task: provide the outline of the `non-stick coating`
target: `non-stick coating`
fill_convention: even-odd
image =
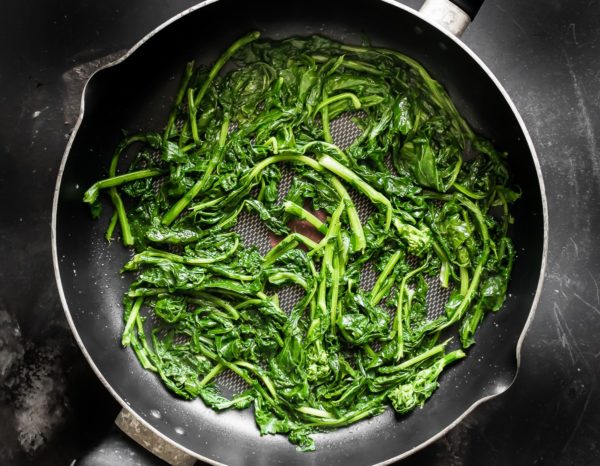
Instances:
[[[162,434],[183,447],[210,461],[231,464],[373,464],[403,455],[439,434],[481,399],[499,393],[510,384],[516,372],[516,346],[530,312],[538,284],[544,241],[542,198],[535,165],[528,141],[511,107],[490,77],[459,44],[406,9],[380,1],[351,2],[312,0],[293,3],[222,0],[198,9],[158,33],[123,63],[100,72],[90,81],[85,94],[85,114],[68,156],[60,186],[55,227],[57,268],[68,314],[85,353],[120,400]],[[275,39],[298,35],[320,34],[356,45],[367,39],[375,45],[397,49],[419,60],[446,87],[461,111],[477,131],[493,139],[498,148],[508,151],[511,168],[524,193],[514,210],[515,222],[513,234],[518,253],[507,302],[502,312],[487,317],[467,358],[443,374],[440,387],[423,408],[401,418],[390,412],[336,432],[316,435],[317,452],[300,454],[283,436],[259,437],[251,411],[215,413],[198,401],[181,401],[165,389],[155,375],[142,369],[131,351],[119,348],[122,325],[121,297],[129,282],[117,272],[130,254],[117,242],[109,244],[102,238],[111,209],[105,209],[101,220],[92,220],[88,209],[81,201],[84,190],[107,171],[110,156],[123,130],[160,129],[163,125],[186,60],[209,64],[236,38],[256,28],[266,37]]]

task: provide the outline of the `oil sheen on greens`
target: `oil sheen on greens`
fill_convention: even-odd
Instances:
[[[131,347],[145,369],[156,372],[170,390],[187,400],[199,397],[214,410],[253,408],[260,434],[284,434],[303,451],[316,448],[310,434],[348,425],[383,412],[389,405],[401,415],[421,406],[438,387],[438,378],[447,365],[465,356],[463,349],[473,344],[475,331],[487,312],[501,309],[515,253],[506,231],[511,221],[508,205],[520,196],[510,185],[505,157],[470,129],[440,85],[413,59],[392,50],[342,44],[320,37],[274,41],[258,40],[260,33],[252,33],[234,42],[211,67],[187,65],[164,130],[130,135],[116,148],[106,178],[96,183],[84,195],[94,214],[99,216],[101,189],[115,207],[106,235],[110,240],[118,228],[123,245],[134,247],[136,255],[122,268],[136,277],[124,299],[123,345]],[[245,243],[234,228],[242,211],[253,212],[281,241],[263,257],[255,246]],[[362,134],[344,151],[333,143],[330,122],[350,111]],[[444,313],[428,319],[426,296],[433,280],[451,292]],[[230,370],[245,381],[247,390],[227,398],[214,381]],[[303,288],[303,295],[288,313],[281,309],[277,292],[291,285]],[[310,223],[323,239],[314,240],[288,227],[292,219]],[[372,289],[361,289],[361,276],[369,262],[379,275]],[[368,218],[358,218],[355,196],[366,196],[373,208]],[[292,185],[282,200],[278,194],[283,168],[293,171]]]

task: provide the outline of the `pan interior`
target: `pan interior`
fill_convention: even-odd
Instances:
[[[209,461],[230,464],[295,464],[317,462],[324,464],[373,464],[404,455],[436,436],[463,415],[475,402],[506,389],[516,372],[515,349],[534,300],[541,266],[544,236],[541,192],[531,148],[511,106],[486,72],[460,45],[411,13],[386,2],[370,0],[348,3],[337,0],[326,2],[311,0],[284,5],[270,1],[244,2],[220,0],[185,16],[152,38],[120,65],[101,71],[90,81],[85,96],[86,111],[70,151],[60,186],[56,230],[57,265],[73,329],[89,358],[115,396],[154,428],[180,446]],[[112,151],[121,138],[121,130],[160,129],[166,119],[181,71],[190,59],[211,64],[228,44],[248,31],[257,29],[273,40],[296,35],[322,34],[339,41],[360,44],[367,38],[374,45],[393,48],[417,59],[446,87],[457,106],[476,131],[491,139],[497,147],[509,152],[509,164],[524,194],[515,207],[513,236],[518,252],[507,302],[499,313],[487,317],[478,333],[478,341],[464,361],[448,369],[441,379],[441,386],[422,409],[400,419],[390,412],[339,431],[316,436],[317,452],[302,455],[282,436],[259,437],[250,411],[214,413],[199,401],[186,402],[171,395],[154,375],[143,370],[131,352],[118,348],[123,326],[121,299],[129,281],[116,273],[131,254],[118,243],[107,244],[103,236],[111,209],[105,209],[100,220],[93,220],[81,199],[84,190],[106,172]],[[344,120],[337,122],[335,138],[348,143],[354,131]],[[262,248],[258,228],[249,220],[240,232]],[[444,295],[431,294],[432,309],[443,308]],[[234,392],[240,388],[233,379],[220,382]],[[291,289],[288,300],[295,299]]]

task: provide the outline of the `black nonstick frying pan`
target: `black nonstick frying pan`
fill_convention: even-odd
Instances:
[[[483,2],[451,0],[467,12],[468,16],[448,1],[431,1],[418,13],[394,1],[307,0],[292,3],[263,0],[248,2],[221,0],[203,2],[162,26],[136,45],[126,56],[95,74],[85,87],[81,114],[62,161],[54,202],[52,227],[54,262],[59,290],[69,323],[82,350],[95,372],[117,400],[147,428],[188,454],[214,464],[336,464],[353,465],[388,463],[408,455],[444,434],[480,403],[507,390],[517,374],[520,344],[537,301],[544,268],[547,238],[545,197],[538,162],[528,134],[512,102],[487,67],[469,49],[437,22],[459,35]],[[497,147],[507,152],[515,180],[522,190],[522,198],[515,204],[512,234],[518,253],[504,309],[486,318],[478,332],[477,341],[465,360],[449,368],[441,377],[441,385],[424,407],[405,417],[396,417],[391,410],[380,416],[334,432],[316,435],[317,452],[301,453],[283,436],[259,436],[251,411],[215,413],[199,401],[184,401],[171,394],[153,373],[143,370],[131,351],[121,349],[119,343],[123,325],[121,298],[129,283],[118,272],[130,253],[117,242],[109,245],[103,237],[107,219],[93,220],[82,200],[83,191],[104,174],[111,155],[122,134],[121,130],[161,129],[166,119],[184,64],[191,59],[207,64],[215,60],[232,41],[252,30],[261,30],[263,37],[277,39],[298,35],[320,34],[343,42],[359,44],[366,36],[372,44],[398,50],[420,61],[446,88],[459,109],[476,131],[492,140]]]

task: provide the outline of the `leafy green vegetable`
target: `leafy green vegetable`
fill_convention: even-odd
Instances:
[[[136,277],[124,298],[123,346],[131,346],[143,367],[158,374],[169,389],[186,400],[198,397],[215,410],[253,408],[261,434],[284,434],[303,451],[316,448],[310,434],[344,426],[381,413],[390,405],[401,415],[423,405],[437,388],[443,368],[466,355],[461,349],[449,350],[450,340],[438,344],[441,332],[457,334],[464,349],[473,344],[476,331],[488,311],[497,312],[505,299],[515,252],[507,231],[512,220],[508,206],[520,196],[511,186],[505,155],[474,133],[460,115],[442,87],[414,60],[392,50],[344,45],[319,37],[260,42],[255,32],[236,40],[209,70],[188,62],[163,133],[142,133],[127,137],[116,149],[109,168],[109,177],[92,185],[83,197],[97,217],[100,207],[99,194],[106,189],[115,208],[106,236],[111,239],[118,224],[124,246],[133,246],[136,254],[122,268]],[[235,232],[243,211],[257,216],[279,242],[264,255]],[[342,114],[350,114],[362,133],[344,150],[335,144],[331,126]],[[427,298],[434,276],[450,295],[441,317],[430,317]],[[229,397],[222,392],[217,378],[231,372],[247,383],[247,390]],[[288,312],[280,307],[280,294],[289,285],[302,291],[298,300]],[[378,275],[371,290],[361,284],[369,263]],[[279,193],[283,169],[293,174],[288,192]],[[357,200],[362,196],[374,208],[361,219]],[[308,229],[295,230],[291,224],[301,221]]]

